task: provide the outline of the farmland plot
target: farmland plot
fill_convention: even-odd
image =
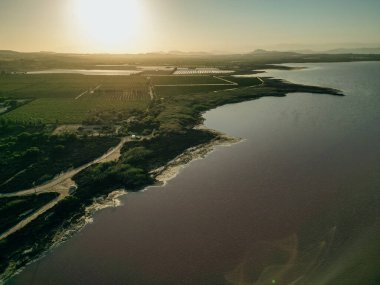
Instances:
[[[32,102],[3,115],[2,117],[20,122],[39,121],[46,123],[56,123],[60,124],[75,123],[79,123],[91,116],[97,113],[105,111],[116,111],[127,112],[133,109],[145,109],[151,99],[148,93],[149,85],[147,78],[139,76],[90,76],[59,74],[54,75],[23,75],[1,79],[5,86],[1,85],[0,89],[12,96],[27,98],[35,98]]]

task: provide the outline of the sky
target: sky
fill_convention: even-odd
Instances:
[[[228,53],[233,52],[248,52],[257,49],[284,50],[298,50],[303,49],[324,50],[345,47],[380,47],[380,0],[234,0],[0,0],[0,50],[33,51],[78,52],[90,53],[95,52],[138,53],[166,51],[200,51]]]

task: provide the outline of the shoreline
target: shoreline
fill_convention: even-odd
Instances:
[[[228,147],[241,142],[245,140],[244,139],[232,137],[208,128],[202,124],[195,127],[194,129],[200,129],[208,131],[216,135],[216,138],[207,143],[192,147],[186,150],[165,165],[150,172],[156,180],[156,183],[147,186],[140,190],[142,192],[146,191],[151,188],[161,187],[167,184],[170,180],[175,178],[185,168],[192,162],[203,158],[215,151],[217,147]],[[40,255],[27,261],[24,266],[20,267],[4,280],[5,282],[18,275],[28,266],[44,257],[51,251],[58,247],[83,230],[88,225],[93,223],[95,214],[100,211],[110,208],[123,206],[123,203],[118,199],[129,194],[128,189],[119,189],[111,192],[106,196],[93,199],[93,203],[86,207],[83,215],[82,215],[74,221],[68,221],[72,224],[66,228],[59,229],[56,234],[52,237],[51,242],[46,249],[42,251]],[[11,262],[8,267],[8,271],[12,272],[14,269]],[[0,278],[0,284],[3,284],[2,281]],[[6,275],[6,271],[2,273]]]
[[[151,172],[156,179],[156,183],[147,186],[138,192],[143,192],[152,187],[159,187],[163,186],[180,174],[181,170],[185,169],[191,162],[205,158],[219,147],[228,147],[241,142],[245,139],[235,138],[207,128],[203,125],[199,127],[214,133],[218,135],[217,138],[212,140],[208,143],[189,148],[165,165],[152,171]],[[119,189],[109,193],[108,195],[104,197],[94,198],[93,203],[85,208],[85,214],[76,222],[72,224],[73,227],[58,233],[53,239],[52,247],[58,246],[62,243],[66,241],[75,234],[83,229],[87,225],[92,223],[93,221],[94,214],[104,209],[123,206],[123,203],[118,198],[122,197],[131,192],[126,189]]]
[[[181,154],[170,161],[165,165],[157,169],[151,171],[157,181],[156,185],[148,186],[147,187],[157,186],[161,186],[166,185],[166,183],[177,176],[180,172],[184,168],[193,161],[205,158],[206,156],[215,151],[216,147],[224,146],[227,147],[240,142],[244,139],[231,137],[227,135],[214,130],[210,129],[203,125],[196,126],[196,128],[205,130],[214,133],[216,136],[216,138],[207,143],[192,147],[186,150]]]

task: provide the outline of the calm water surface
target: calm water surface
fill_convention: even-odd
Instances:
[[[53,69],[49,70],[37,71],[26,72],[29,74],[71,74],[92,75],[99,75],[118,76],[124,75],[128,76],[129,75],[141,73],[141,71],[135,70],[94,70],[74,69]]]
[[[292,94],[284,98],[269,98],[221,107],[205,114],[206,126],[246,140],[230,147],[219,147],[205,159],[194,161],[164,187],[151,187],[145,192],[129,194],[123,198],[123,207],[108,209],[95,214],[93,223],[42,259],[29,266],[8,284],[155,284],[245,284],[379,284],[380,244],[379,220],[380,158],[380,63],[355,63],[307,64],[309,70],[273,71],[265,75],[284,79],[297,83],[311,84],[341,89],[348,96],[338,97],[324,95]]]

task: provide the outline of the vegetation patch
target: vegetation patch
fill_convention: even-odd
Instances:
[[[45,182],[62,172],[82,165],[100,156],[113,146],[117,145],[119,139],[115,137],[79,137],[71,134],[59,136],[49,134],[43,125],[29,126],[22,126],[10,123],[0,119],[0,167],[2,170],[0,173],[0,192],[13,192],[26,189]]]
[[[29,196],[13,197],[0,198],[0,234],[4,232],[33,213],[46,204],[58,196],[58,194],[54,193],[44,193],[46,194],[33,195]]]

